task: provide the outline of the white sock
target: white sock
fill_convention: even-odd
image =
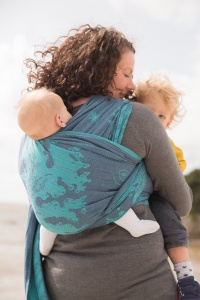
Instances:
[[[175,271],[177,275],[177,279],[179,280],[189,276],[193,276],[193,270],[191,261],[188,261],[184,262],[178,263],[174,265],[174,271]]]
[[[159,224],[155,221],[147,220],[140,220],[136,215],[132,209],[129,209],[123,217],[116,221],[115,222],[115,223],[128,231],[131,235],[135,237],[139,237],[146,234],[150,234],[155,232],[160,228]]]
[[[50,252],[54,244],[57,234],[52,232],[51,232],[41,225],[40,228],[40,242],[39,246],[40,252],[42,255],[47,256]]]

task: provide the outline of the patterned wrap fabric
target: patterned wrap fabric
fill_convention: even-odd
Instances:
[[[87,119],[82,111],[78,115],[73,117],[73,128],[75,127],[77,131],[71,130],[72,125],[70,123],[64,130],[60,131],[48,138],[38,141],[33,141],[26,135],[21,151],[20,166],[20,174],[26,188],[28,195],[37,217],[40,223],[50,230],[60,234],[68,234],[77,233],[86,229],[102,226],[115,221],[124,215],[129,208],[138,204],[147,204],[149,194],[152,190],[142,161],[140,157],[128,149],[117,143],[122,137],[121,125],[126,125],[132,106],[130,102],[124,101],[109,101],[105,98],[100,102],[98,96],[91,100],[83,107],[83,112],[87,111]],[[80,128],[89,131],[88,124],[95,130],[95,134],[90,133],[80,132]],[[107,102],[112,114],[108,109],[103,115],[101,107],[106,107]],[[101,136],[106,134],[106,139]],[[80,120],[84,115],[84,119]]]

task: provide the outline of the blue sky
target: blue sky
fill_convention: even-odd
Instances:
[[[200,133],[199,129],[200,99],[199,85],[200,75],[200,0],[103,0],[99,1],[87,0],[75,0],[71,1],[61,0],[54,1],[50,0],[37,0],[33,1],[25,0],[14,1],[10,0],[0,0],[0,88],[1,98],[0,121],[0,155],[1,202],[27,202],[26,194],[18,174],[17,165],[19,148],[22,132],[17,128],[15,106],[23,89],[27,87],[27,80],[23,70],[23,60],[28,57],[33,57],[35,46],[55,41],[60,36],[66,34],[69,29],[87,23],[94,25],[113,26],[124,33],[127,37],[133,40],[136,48],[136,63],[134,75],[135,82],[155,72],[165,72],[172,80],[176,86],[184,91],[183,102],[187,112],[181,123],[175,128],[168,132],[178,146],[183,149],[187,163],[186,175],[196,168],[200,168]]]

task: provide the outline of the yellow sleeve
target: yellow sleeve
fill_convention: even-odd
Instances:
[[[170,138],[170,142],[172,146],[174,152],[177,158],[181,171],[184,172],[186,168],[186,162],[183,155],[183,151],[175,145],[173,141]]]

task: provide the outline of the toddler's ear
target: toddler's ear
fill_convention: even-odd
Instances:
[[[168,129],[172,121],[171,119],[167,124],[166,127],[166,129]]]
[[[58,113],[56,116],[56,122],[59,127],[65,127],[66,125],[61,119],[61,117]]]

